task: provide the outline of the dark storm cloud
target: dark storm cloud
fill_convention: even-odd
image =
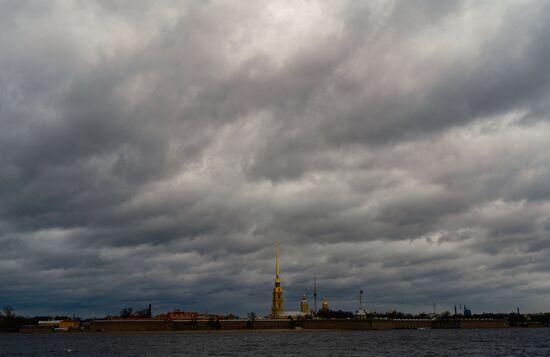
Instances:
[[[96,1],[87,3],[55,2],[1,2],[0,69],[0,301],[26,313],[75,312],[86,314],[115,313],[124,306],[139,307],[151,302],[159,309],[177,308],[239,313],[268,311],[273,271],[273,244],[282,242],[282,266],[287,308],[294,311],[302,294],[311,292],[313,272],[317,273],[320,295],[328,296],[334,308],[354,309],[357,289],[366,289],[368,305],[375,309],[430,310],[434,300],[446,307],[465,302],[476,310],[506,310],[521,304],[534,310],[548,309],[549,298],[550,209],[548,175],[550,145],[547,102],[550,80],[544,65],[550,61],[548,3],[421,1],[367,3],[309,2],[267,2],[241,3],[169,1],[155,2]]]

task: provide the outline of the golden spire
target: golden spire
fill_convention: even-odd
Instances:
[[[283,290],[280,283],[279,270],[278,258],[279,248],[279,242],[276,242],[276,271],[275,284],[274,284],[272,300],[271,318],[279,318],[283,317],[284,312],[283,301]]]
[[[279,242],[276,242],[276,279],[279,279],[279,273],[278,256],[279,246]]]

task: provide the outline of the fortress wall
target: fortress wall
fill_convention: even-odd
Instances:
[[[196,321],[186,320],[172,320],[173,327],[175,331],[202,330],[216,330],[221,329],[221,322],[214,321],[200,320]]]
[[[234,320],[223,320],[225,321],[220,321],[221,323],[221,329],[224,330],[241,330],[248,329],[248,321]],[[255,321],[252,325],[256,324],[256,322]]]
[[[460,321],[461,320],[455,319],[447,319],[443,320],[434,320],[432,324],[432,328],[437,329],[456,329],[461,328]]]
[[[258,320],[251,323],[245,320],[197,321],[184,320],[178,321],[148,320],[98,320],[90,322],[90,332],[101,331],[111,332],[118,331],[188,331],[197,330],[201,331],[224,330],[244,330],[291,329],[295,328],[312,329],[353,330],[378,330],[432,328],[436,329],[483,328],[504,328],[509,327],[508,321],[504,320],[461,319],[429,320],[394,320],[378,319],[356,320],[352,319],[316,320]]]
[[[289,320],[257,320],[253,322],[249,322],[244,320],[220,320],[219,323],[214,321],[197,321],[193,323],[192,321],[174,321],[174,330],[182,331],[183,330],[235,330],[258,329],[290,329],[292,324]]]
[[[461,328],[505,328],[509,327],[509,322],[506,320],[494,319],[496,320],[461,320]]]
[[[400,329],[407,329],[430,328],[432,327],[432,320],[391,320],[381,319],[349,320],[302,320],[300,323],[304,329],[330,329],[353,330],[377,330]]]
[[[194,330],[206,330],[206,326],[205,321],[195,321],[195,322],[188,320],[175,320],[177,321],[172,321],[173,328],[175,331]]]
[[[169,331],[173,330],[173,326],[172,321],[154,320],[95,320],[90,323],[89,331],[96,332],[134,331]]]
[[[292,326],[298,326],[298,325],[295,320],[294,323],[289,320],[285,319],[280,319],[282,320],[262,320],[254,321],[252,324],[253,329],[289,329],[294,327]],[[245,320],[245,324],[246,326],[246,322]]]
[[[428,328],[432,328],[433,320],[393,320],[395,330],[396,329],[409,329]]]
[[[93,332],[112,332],[135,331],[190,331],[195,330],[199,331],[214,330],[242,330],[249,329],[249,321],[237,320],[208,321],[202,320],[197,321],[185,320],[168,321],[160,320],[97,320],[91,322],[89,330]],[[259,320],[252,323],[252,329],[289,329],[299,325],[293,324],[288,320]]]
[[[507,320],[499,319],[486,319],[488,320],[480,319],[443,319],[441,320],[434,320],[433,324],[433,328],[440,329],[456,329],[461,328],[465,329],[480,328],[506,328],[510,326]]]
[[[24,333],[49,333],[53,331],[53,327],[52,326],[44,325],[24,325],[26,326],[22,326],[19,330],[19,332]]]
[[[248,321],[238,320],[231,320],[209,321],[201,320],[193,322],[193,321],[182,321],[173,321],[174,330],[178,331],[197,330],[241,330],[248,329]],[[254,329],[263,328],[287,328],[289,327],[262,327],[266,324],[262,324],[263,321],[258,321],[253,323]]]
[[[358,330],[370,330],[375,328],[380,329],[386,328],[384,323],[383,323],[374,327],[372,320],[338,320],[304,320],[300,321],[301,327],[305,329],[335,329]]]

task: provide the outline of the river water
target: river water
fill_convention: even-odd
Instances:
[[[193,356],[277,356],[281,355],[296,356],[550,356],[550,328],[535,329],[424,330],[356,331],[275,331],[132,333],[68,333],[27,335],[23,334],[0,334],[0,356]]]

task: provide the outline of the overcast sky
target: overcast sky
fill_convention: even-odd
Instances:
[[[359,290],[364,289],[367,308],[379,311],[431,312],[435,301],[440,311],[464,303],[476,311],[550,311],[550,1],[542,1],[132,1],[46,1],[0,0],[0,305],[11,305],[21,314],[77,313],[84,316],[116,314],[124,307],[141,308],[152,302],[154,313],[175,309],[241,314],[269,312],[273,285],[275,241],[281,241],[281,276],[286,310],[298,310],[302,293],[312,298],[313,274],[317,275],[319,298],[328,297],[332,309],[356,310]]]

